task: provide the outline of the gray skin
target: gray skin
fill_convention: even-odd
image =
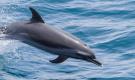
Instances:
[[[37,11],[30,7],[30,9],[32,13],[32,17],[30,21],[25,21],[17,22],[13,23],[7,27],[7,33],[5,33],[11,36],[12,36],[16,37],[14,38],[28,44],[32,45],[33,46],[43,50],[54,54],[59,55],[56,59],[52,60],[50,60],[50,62],[55,63],[60,63],[64,62],[67,58],[72,58],[79,59],[94,63],[95,64],[99,66],[103,65],[98,61],[97,62],[96,58],[94,54],[86,44],[76,37],[58,28],[51,26],[50,26],[45,23],[44,22],[40,15],[37,12]]]

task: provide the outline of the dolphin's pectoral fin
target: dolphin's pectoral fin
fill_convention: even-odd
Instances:
[[[31,22],[34,23],[38,22],[43,23],[44,23],[44,21],[37,11],[31,7],[29,7],[30,10],[32,14]]]
[[[52,60],[49,61],[52,63],[61,63],[65,61],[68,57],[67,56],[59,55],[56,59]]]

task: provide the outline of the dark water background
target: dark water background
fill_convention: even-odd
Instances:
[[[78,37],[85,42],[91,47],[98,59],[103,63],[103,67],[99,67],[87,62],[73,59],[69,59],[63,63],[58,65],[50,63],[49,60],[53,59],[57,56],[52,55],[49,53],[42,51],[31,46],[18,41],[8,40],[0,40],[0,80],[35,80],[58,79],[65,79],[88,80],[135,80],[135,0],[0,0],[0,26],[6,26],[11,23],[15,21],[21,21],[30,19],[31,14],[28,8],[30,6],[32,6],[39,11],[46,23],[63,29],[68,32],[69,32]]]

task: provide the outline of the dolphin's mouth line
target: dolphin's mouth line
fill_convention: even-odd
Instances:
[[[102,66],[102,63],[101,63],[95,59],[90,59],[87,61],[89,61],[99,66]]]

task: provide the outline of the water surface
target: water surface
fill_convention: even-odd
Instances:
[[[66,79],[89,80],[135,80],[135,4],[135,0],[2,0],[0,3],[0,26],[6,26],[11,23],[17,21],[29,20],[31,18],[31,14],[28,8],[29,6],[33,6],[37,10],[39,11],[46,23],[59,28],[63,29],[68,32],[78,37],[91,47],[98,59],[103,63],[103,67],[99,67],[90,63],[80,60],[73,59],[69,59],[61,64],[53,64],[48,61],[58,56],[56,56],[51,54],[40,50],[29,45],[22,43],[18,41],[10,40],[0,40],[0,80],[35,80],[58,79]]]

